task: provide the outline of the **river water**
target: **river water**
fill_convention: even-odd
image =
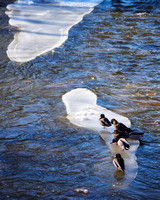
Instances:
[[[159,112],[160,104],[159,98],[160,68],[160,3],[156,1],[114,1],[106,0],[96,6],[92,12],[84,16],[83,20],[70,29],[68,38],[65,43],[58,48],[54,52],[50,51],[28,62],[23,63],[11,61],[6,54],[7,47],[11,43],[16,32],[16,28],[9,25],[9,19],[5,13],[7,4],[12,1],[5,1],[0,4],[0,33],[1,37],[0,44],[1,53],[0,60],[0,137],[0,199],[20,199],[24,200],[33,199],[129,199],[159,199],[160,177],[159,172],[160,134],[160,116]],[[138,167],[137,176],[127,188],[117,189],[111,186],[110,181],[114,179],[114,168],[109,149],[97,132],[75,126],[66,117],[66,109],[61,96],[73,89],[82,87],[89,89],[97,95],[99,105],[125,116],[131,120],[133,128],[137,128],[145,133],[141,140],[141,144],[136,152]],[[75,188],[88,188],[88,194],[74,192]]]

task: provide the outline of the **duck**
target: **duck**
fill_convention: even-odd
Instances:
[[[130,144],[128,143],[127,139],[123,138],[118,138],[120,139],[114,138],[111,142],[110,144],[114,143],[120,147],[122,152],[123,151],[125,150],[123,149],[128,150],[130,148]]]
[[[106,118],[104,114],[101,114],[99,119],[99,123],[103,126],[104,130],[106,127],[110,127],[112,125],[110,121]]]
[[[121,149],[121,151],[124,151],[124,149],[127,150],[131,147],[130,146],[128,142],[125,138],[120,138],[117,143],[118,143],[118,145]]]
[[[112,119],[111,121],[111,125],[112,123],[115,129],[116,130],[120,132],[123,132],[130,133],[132,130],[126,126],[122,123],[119,123],[116,119]]]
[[[112,125],[113,123],[113,126],[117,134],[119,133],[122,134],[123,132],[124,136],[125,134],[127,138],[129,136],[129,132],[130,133],[133,131],[122,123],[119,123],[116,119],[112,119],[111,122]]]
[[[119,170],[124,171],[125,169],[124,159],[122,158],[120,154],[117,154],[114,156],[113,163],[117,170]]]
[[[133,130],[124,125],[123,123],[119,123],[116,119],[112,119],[111,121],[111,125],[112,123],[115,130],[114,131],[114,136],[113,134],[114,138],[120,139],[118,138],[129,138],[127,137],[135,138],[137,135],[137,138],[141,138],[139,137],[143,136],[144,132],[137,130]]]

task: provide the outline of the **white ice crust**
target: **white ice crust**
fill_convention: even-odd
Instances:
[[[94,93],[89,90],[85,88],[77,88],[68,92],[62,96],[62,99],[66,107],[67,115],[67,117],[71,123],[80,127],[83,127],[91,129],[98,132],[100,136],[101,136],[108,146],[112,155],[112,156],[118,153],[120,153],[123,158],[124,158],[125,162],[126,169],[125,172],[125,178],[121,181],[119,181],[112,184],[119,187],[126,187],[135,179],[137,172],[138,165],[137,165],[135,153],[139,145],[139,141],[138,140],[128,139],[128,140],[130,144],[130,149],[122,152],[119,147],[115,144],[110,144],[113,138],[113,134],[112,134],[114,130],[113,126],[109,127],[105,129],[100,125],[98,121],[100,114],[104,113],[106,117],[110,120],[114,118],[119,122],[123,123],[130,128],[131,124],[131,123],[129,119],[121,115],[115,113],[109,110],[98,105],[97,104],[97,97]],[[104,170],[103,168],[102,171]]]
[[[10,60],[18,62],[26,62],[31,60],[38,56],[56,48],[62,45],[68,37],[68,33],[71,27],[78,23],[82,20],[84,15],[91,12],[96,5],[103,1],[101,0],[90,0],[86,1],[82,0],[63,0],[65,1],[57,0],[32,0],[19,0],[12,4],[7,5],[8,12],[7,10],[6,13],[10,19],[9,21],[10,25],[17,27],[19,31],[15,34],[13,40],[8,47],[7,54]]]

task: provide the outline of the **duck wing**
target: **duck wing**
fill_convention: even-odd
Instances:
[[[107,126],[107,127],[111,126],[111,122],[106,118],[100,118],[99,120],[102,126]]]
[[[117,130],[121,132],[125,132],[130,133],[131,131],[131,129],[127,127],[122,123],[118,123],[116,127]]]
[[[122,158],[118,159],[118,161],[120,166],[123,171],[125,170],[125,167],[123,158]]]

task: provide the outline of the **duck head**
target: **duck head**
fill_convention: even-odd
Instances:
[[[116,119],[112,119],[111,122],[111,124],[115,125],[119,123],[118,122]]]
[[[117,158],[121,158],[121,155],[119,154],[117,154],[113,157]]]
[[[105,118],[105,116],[106,115],[102,114],[101,113],[100,118]]]

